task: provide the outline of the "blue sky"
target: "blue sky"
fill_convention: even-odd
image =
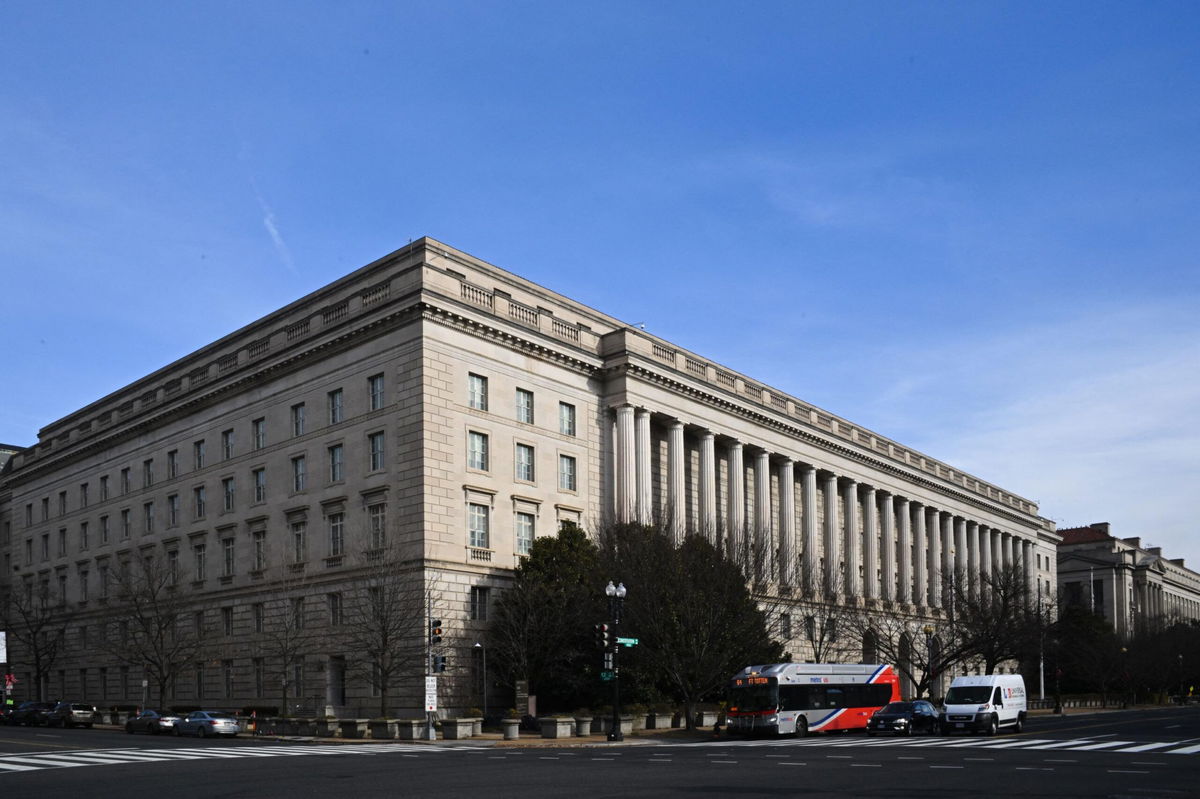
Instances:
[[[1105,520],[1200,567],[1194,500],[1200,480],[1200,47],[1200,6],[1194,3],[556,2],[8,2],[0,7],[0,442],[30,445],[40,427],[422,235],[428,234],[1033,499],[1062,526]]]

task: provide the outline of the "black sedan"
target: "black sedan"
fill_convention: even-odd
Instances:
[[[174,729],[174,725],[182,718],[177,714],[164,710],[146,709],[136,716],[127,720],[125,724],[125,729],[127,733],[143,732],[153,734],[171,733]]]
[[[892,702],[875,713],[868,722],[867,729],[868,736],[880,732],[891,732],[902,735],[910,735],[917,732],[933,734],[938,733],[938,717],[936,709],[930,702],[923,700],[917,700],[906,702]]]

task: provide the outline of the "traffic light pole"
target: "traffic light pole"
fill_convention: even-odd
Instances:
[[[621,614],[626,589],[622,583],[617,589],[610,581],[605,591],[609,601],[609,613],[613,623],[613,629],[611,649],[613,679],[613,712],[611,725],[607,740],[615,742],[623,741],[620,716],[620,697],[619,682],[620,678],[619,663],[619,637]]]
[[[426,668],[426,682],[428,687],[430,677],[436,678],[434,671],[433,660],[434,630],[440,627],[440,621],[435,621],[433,617],[432,602],[432,596],[427,601],[427,627]],[[435,711],[429,709],[427,704],[426,717],[426,740],[432,741],[436,740],[435,719]]]

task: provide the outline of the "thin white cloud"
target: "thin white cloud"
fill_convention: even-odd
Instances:
[[[289,249],[279,230],[275,214],[259,190],[255,182],[251,180],[252,185],[256,199],[263,213],[263,224],[271,239],[278,255],[288,270],[294,274],[298,273]]]

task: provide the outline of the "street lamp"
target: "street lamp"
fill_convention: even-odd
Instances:
[[[481,654],[482,664],[482,688],[483,714],[485,721],[488,716],[488,684],[486,654],[486,647],[480,642],[476,642],[473,648],[479,650]]]
[[[626,587],[621,583],[616,585],[610,580],[605,589],[605,593],[608,599],[609,617],[613,626],[612,661],[613,681],[613,711],[612,724],[606,740],[613,741],[623,741],[623,734],[621,730],[620,715],[619,671],[618,656],[620,646],[618,642],[619,628],[624,599],[627,593]]]
[[[927,651],[927,680],[929,697],[932,701],[934,689],[933,683],[934,675],[933,652],[933,639],[934,627],[930,625],[925,625],[923,631],[926,637]]]

